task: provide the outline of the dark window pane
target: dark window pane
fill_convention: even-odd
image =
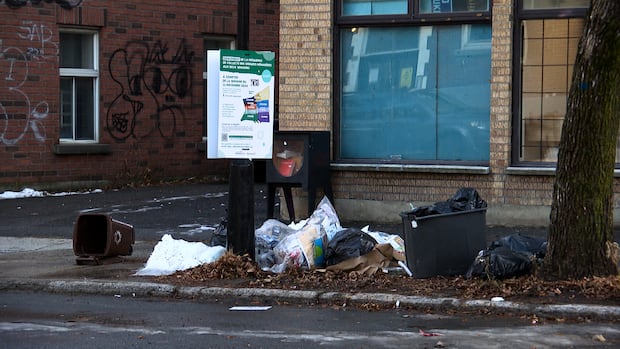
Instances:
[[[64,138],[73,139],[73,78],[61,78],[60,85],[60,90],[61,96],[60,101],[61,105],[60,118],[60,138]]]
[[[408,0],[343,0],[342,15],[347,16],[377,15],[400,14],[408,14]]]
[[[590,4],[590,0],[525,0],[523,7],[525,9],[545,9],[568,8],[588,8]]]
[[[71,68],[94,69],[93,44],[92,35],[86,34],[66,33],[60,32],[60,68]]]
[[[78,140],[92,140],[95,138],[94,125],[94,102],[93,97],[94,93],[93,78],[76,78],[76,96],[75,139]]]
[[[484,12],[489,11],[489,0],[420,0],[420,13],[442,13],[465,12]]]

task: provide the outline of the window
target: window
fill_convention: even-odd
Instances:
[[[560,139],[562,123],[566,112],[566,103],[572,75],[573,65],[576,55],[578,42],[583,28],[583,19],[567,19],[526,20],[522,22],[523,41],[521,88],[522,150],[521,161],[555,161],[557,157],[557,151]]]
[[[480,17],[480,11],[488,11],[489,1],[428,0],[419,2],[420,10],[397,26],[391,25],[392,16],[382,16],[387,23],[376,23],[380,16],[367,16],[362,17],[342,16],[338,38],[339,56],[337,60],[339,72],[337,111],[335,138],[337,160],[357,162],[390,163],[487,163],[489,159],[490,87],[491,59],[491,29],[489,12]],[[344,6],[348,3],[363,3],[371,6],[385,3],[381,1],[345,1]]]
[[[591,0],[524,0],[522,8],[525,9],[548,9],[571,8],[588,8]]]
[[[584,20],[589,2],[588,0],[555,0],[539,1],[525,0],[520,2],[517,12],[518,22],[515,43],[515,55],[518,59],[515,71],[515,100],[513,104],[515,117],[514,134],[519,136],[513,142],[513,162],[517,164],[551,164],[556,162],[562,126],[566,112],[566,104],[572,80],[573,67],[584,25]],[[620,152],[617,152],[617,162],[620,162]]]
[[[408,10],[408,5],[407,0],[343,0],[343,15],[348,16],[371,15],[403,14],[407,14]]]
[[[422,13],[440,13],[463,12],[489,11],[489,0],[422,0],[420,5]]]
[[[60,141],[86,141],[94,142],[98,141],[98,52],[97,34],[93,32],[75,31],[60,31]]]

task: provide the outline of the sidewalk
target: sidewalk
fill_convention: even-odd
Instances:
[[[145,193],[140,194],[132,190],[116,194],[109,203],[98,205],[110,198],[84,195],[78,198],[67,197],[63,199],[65,211],[63,222],[72,222],[78,210],[99,208],[104,211],[125,199],[122,209],[117,211],[116,217],[124,216],[119,212],[139,211],[147,202],[167,203],[162,207],[179,206],[175,208],[169,207],[175,214],[184,210],[186,216],[171,226],[154,226],[152,213],[142,218],[126,213],[125,219],[134,224],[136,231],[140,231],[131,256],[122,257],[122,262],[103,265],[78,265],[72,249],[71,224],[63,223],[64,237],[48,236],[33,231],[21,236],[0,236],[0,291],[36,291],[66,293],[100,294],[121,297],[178,297],[190,299],[210,299],[221,298],[285,300],[302,304],[333,304],[344,299],[351,304],[373,303],[392,307],[398,303],[401,307],[410,306],[439,310],[466,311],[490,309],[526,314],[537,314],[561,317],[586,317],[615,320],[620,318],[620,306],[608,306],[569,304],[561,305],[524,304],[507,301],[497,303],[490,300],[462,300],[454,298],[438,298],[400,295],[396,294],[329,292],[318,290],[292,290],[249,288],[193,287],[153,282],[153,278],[133,276],[134,272],[143,267],[162,234],[177,231],[177,238],[193,237],[197,241],[203,239],[202,235],[192,236],[178,233],[179,226],[197,216],[196,212],[209,212],[202,217],[210,221],[198,223],[209,226],[219,223],[221,203],[226,201],[226,196],[215,198],[223,190],[222,186],[201,186],[162,189],[168,202],[162,196],[153,201],[152,196],[157,189],[145,189]],[[27,230],[33,227],[32,212],[37,210],[33,206],[52,211],[50,205],[54,204],[54,198],[23,199],[18,201],[0,200],[0,218],[10,220],[14,231]],[[540,229],[495,227],[487,227],[487,240],[517,232],[539,234],[546,234]],[[397,225],[387,226],[376,225],[377,228],[401,229]],[[11,206],[21,206],[14,212],[7,212]],[[189,192],[201,192],[198,196],[187,195]],[[146,232],[138,225],[145,221]],[[186,209],[188,201],[194,210]],[[158,211],[156,217],[168,214]],[[147,235],[156,230],[157,234]],[[128,209],[134,203],[136,207]]]

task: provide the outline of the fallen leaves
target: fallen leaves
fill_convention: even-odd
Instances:
[[[215,263],[206,264],[168,276],[158,277],[160,281],[178,284],[208,286],[214,284],[221,286],[313,290],[358,293],[364,292],[373,293],[384,293],[436,297],[453,297],[463,299],[490,299],[494,297],[502,297],[508,301],[526,300],[530,302],[547,303],[588,303],[616,305],[620,303],[620,276],[583,278],[579,280],[557,281],[547,281],[531,275],[502,280],[466,279],[462,276],[446,277],[441,276],[425,279],[415,279],[400,273],[388,273],[378,272],[371,276],[339,271],[306,270],[289,268],[285,272],[277,274],[263,271],[255,264],[249,256],[239,256],[228,252]]]

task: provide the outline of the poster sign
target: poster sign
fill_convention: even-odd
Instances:
[[[268,159],[272,158],[274,110],[274,72],[275,54],[271,52],[261,52],[238,50],[208,51],[207,130],[208,128],[207,153],[208,158],[225,158]]]
[[[452,0],[432,0],[432,12],[435,13],[443,13],[452,12]]]

